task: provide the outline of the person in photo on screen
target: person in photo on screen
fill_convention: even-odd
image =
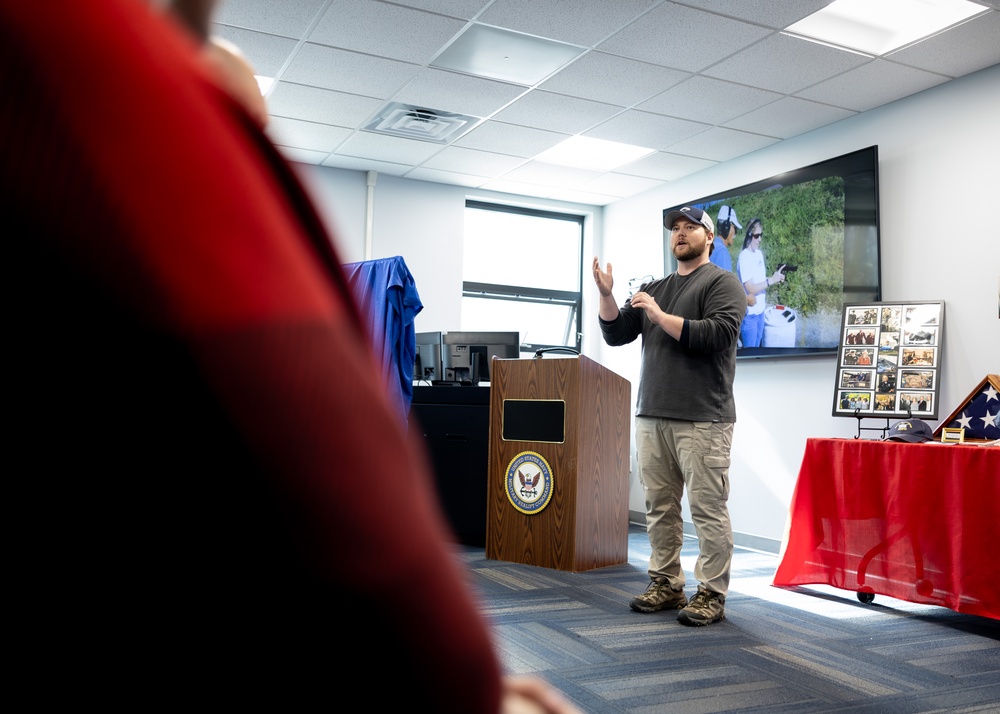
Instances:
[[[719,209],[716,229],[718,233],[715,237],[710,248],[710,261],[727,271],[733,271],[733,265],[729,248],[734,242],[737,230],[742,230],[742,226],[738,221],[735,210],[726,204]],[[755,296],[747,294],[747,306],[753,305],[755,301]],[[738,347],[743,345],[738,341]]]
[[[748,306],[741,328],[741,342],[743,348],[755,348],[761,346],[764,330],[764,312],[766,308],[766,290],[772,286],[784,282],[785,276],[780,267],[770,277],[766,273],[764,255],[760,248],[764,233],[761,218],[754,218],[749,223],[746,233],[742,250],[738,258],[738,272],[746,293]]]
[[[747,306],[744,291],[735,274],[710,265],[709,250],[715,233],[712,218],[699,208],[686,207],[666,213],[663,225],[670,230],[671,250],[678,264],[677,272],[645,284],[619,308],[612,291],[614,284],[610,262],[604,270],[596,256],[591,270],[599,292],[599,323],[604,341],[611,346],[628,344],[641,337],[642,351],[635,424],[639,478],[645,493],[647,533],[651,547],[647,588],[628,603],[634,611],[646,613],[679,609],[677,620],[686,625],[707,625],[723,619],[729,586],[733,539],[728,509],[730,452],[736,412],[733,388],[739,327]],[[680,561],[683,533],[681,499],[686,488],[700,551],[693,572],[699,586],[690,601],[685,594],[686,576]]]
[[[742,226],[738,221],[735,210],[727,205],[723,205],[718,212],[716,228],[716,234],[713,240],[710,258],[711,262],[723,269],[731,272],[733,268],[732,259],[728,248],[733,244],[737,230],[742,230]]]

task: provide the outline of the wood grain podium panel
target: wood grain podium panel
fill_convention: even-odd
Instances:
[[[490,430],[486,557],[569,571],[582,571],[627,562],[629,455],[630,431],[630,382],[586,357],[569,358],[494,359],[491,369]],[[565,402],[565,439],[560,442],[503,439],[504,400],[561,400]],[[508,465],[523,452],[534,452],[543,458],[551,468],[552,493],[546,507],[528,514],[514,506],[507,493]]]

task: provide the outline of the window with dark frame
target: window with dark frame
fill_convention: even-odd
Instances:
[[[522,353],[533,353],[540,348],[567,347],[580,351],[582,342],[582,281],[584,216],[543,210],[468,200],[465,213],[461,330],[519,331]]]

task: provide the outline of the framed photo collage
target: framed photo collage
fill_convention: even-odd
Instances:
[[[936,419],[938,415],[938,398],[940,390],[940,364],[944,315],[944,301],[861,303],[845,305],[841,329],[833,410],[833,416],[865,416],[895,418],[914,417]]]

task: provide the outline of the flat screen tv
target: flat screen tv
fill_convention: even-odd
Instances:
[[[663,209],[663,214],[686,205],[700,208],[710,214],[719,232],[720,220],[733,216],[740,226],[728,248],[733,271],[744,281],[739,269],[764,256],[764,275],[771,277],[780,269],[784,279],[757,296],[757,311],[762,313],[763,330],[738,342],[737,358],[753,358],[837,354],[844,304],[881,301],[878,157],[877,145],[869,147],[709,196],[695,197],[683,204]],[[664,228],[665,272],[675,271],[676,263],[671,252],[669,226]],[[751,245],[751,232],[762,234],[755,251]],[[746,255],[740,260],[744,249],[758,256]],[[764,300],[762,312],[759,301]]]

